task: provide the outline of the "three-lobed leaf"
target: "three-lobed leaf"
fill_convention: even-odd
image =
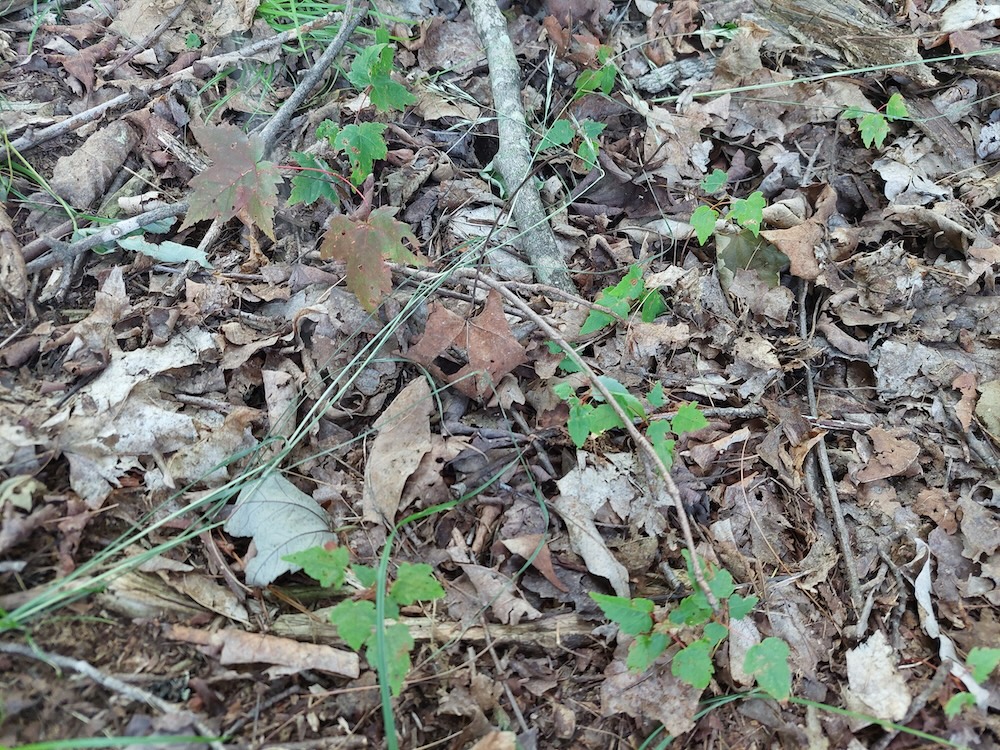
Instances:
[[[677,653],[674,657],[671,664],[671,671],[674,676],[698,690],[702,690],[708,686],[714,673],[714,666],[712,660],[712,647],[706,639],[703,638],[695,641]]]
[[[653,624],[651,615],[654,609],[654,602],[644,598],[628,598],[591,592],[590,596],[598,605],[608,619],[618,624],[622,632],[631,635],[637,635],[649,632],[652,628]]]
[[[305,573],[318,582],[324,588],[339,588],[344,582],[346,569],[349,562],[349,550],[342,546],[333,546],[327,545],[313,547],[283,556],[282,559],[302,568]]]
[[[784,700],[789,697],[791,689],[791,674],[788,662],[790,651],[788,644],[784,640],[774,637],[769,637],[748,649],[744,664],[744,671],[755,676],[758,686],[766,693],[777,700]]]
[[[629,648],[626,660],[626,666],[631,670],[638,672],[646,671],[666,649],[670,641],[666,634],[658,632],[638,635]]]
[[[374,311],[391,288],[391,271],[386,261],[422,265],[426,262],[405,248],[404,240],[416,247],[418,243],[409,226],[395,219],[387,209],[374,209],[366,220],[359,221],[340,215],[333,217],[321,245],[322,257],[332,257],[345,263],[347,267],[347,288],[357,296],[363,308],[370,312]]]
[[[706,194],[711,195],[722,189],[728,181],[728,176],[727,172],[719,169],[714,169],[713,172],[706,176],[699,185]]]
[[[759,235],[763,214],[763,210],[766,204],[762,191],[756,191],[744,199],[738,199],[732,202],[727,217],[752,233],[755,237]]]
[[[386,43],[369,45],[354,59],[347,77],[358,90],[367,89],[373,105],[382,113],[393,109],[402,110],[407,106],[416,102],[416,98],[402,85],[393,80],[391,76],[394,53],[391,46]]]
[[[400,562],[395,583],[391,587],[389,594],[400,606],[407,606],[418,601],[429,601],[445,597],[445,592],[439,581],[434,576],[432,567],[425,563],[413,564]]]
[[[677,413],[671,421],[671,428],[674,433],[679,436],[689,432],[693,432],[702,429],[707,426],[708,422],[696,403],[687,403],[679,407]]]
[[[870,148],[874,142],[876,147],[881,148],[889,131],[888,124],[885,116],[880,113],[869,113],[862,118],[858,127],[864,144],[866,148]]]
[[[704,244],[710,238],[715,231],[716,223],[719,217],[719,212],[707,205],[700,205],[693,213],[691,217],[690,222],[695,231],[700,246]]]
[[[383,134],[386,127],[385,123],[367,122],[359,125],[351,124],[346,126],[337,133],[333,140],[334,147],[345,152],[352,167],[351,180],[355,185],[360,185],[372,172],[374,160],[386,158],[387,152],[387,146]]]
[[[400,623],[392,623],[385,628],[385,636],[386,652],[384,656],[388,671],[387,675],[379,675],[385,678],[388,683],[393,696],[399,696],[404,681],[411,668],[410,654],[414,645],[414,640],[408,628]],[[379,649],[377,643],[373,637],[368,644],[366,655],[370,663],[378,663],[379,657]]]
[[[324,197],[335,205],[339,205],[339,197],[329,177],[333,172],[330,166],[322,159],[311,154],[300,152],[291,152],[291,156],[302,170],[296,173],[291,180],[292,189],[288,201],[289,206],[300,204],[310,205]]]
[[[329,613],[329,619],[337,628],[339,636],[355,651],[359,651],[374,632],[376,621],[375,606],[373,602],[365,600],[359,601],[345,600],[336,605]]]

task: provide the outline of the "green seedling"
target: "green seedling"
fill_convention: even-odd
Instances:
[[[606,127],[606,123],[599,123],[588,119],[581,122],[577,128],[568,119],[557,119],[545,132],[538,148],[539,152],[554,150],[570,144],[579,136],[579,142],[575,153],[581,160],[588,171],[596,165],[599,146],[597,139]]]
[[[871,148],[873,143],[877,148],[881,148],[889,131],[888,123],[910,117],[904,98],[899,93],[895,93],[887,101],[884,114],[880,112],[866,112],[855,106],[849,107],[844,111],[843,118],[848,119],[859,120],[858,129],[866,148]]]
[[[597,62],[602,66],[596,70],[587,69],[580,72],[575,81],[575,92],[573,98],[575,100],[594,92],[599,91],[605,95],[609,95],[613,87],[617,73],[617,68],[611,60],[612,52],[610,47],[602,45],[597,52]]]
[[[301,566],[305,573],[327,588],[341,589],[349,571],[365,586],[376,586],[377,574],[375,569],[367,566],[350,564],[348,550],[343,547],[324,546],[313,548],[282,557],[285,561]],[[349,647],[358,652],[364,651],[370,664],[377,664],[379,659],[375,602],[367,600],[345,600],[336,605],[329,613],[330,620]],[[445,592],[440,583],[434,578],[432,568],[426,564],[399,563],[395,582],[388,588],[386,602],[386,617],[390,620],[398,619],[401,607],[445,597]],[[392,622],[385,625],[385,649],[384,658],[388,668],[383,678],[388,682],[392,695],[398,696],[411,666],[410,656],[415,642],[405,624]]]
[[[975,647],[971,649],[965,663],[976,682],[983,683],[1000,664],[1000,648]],[[944,712],[950,718],[957,716],[963,709],[976,704],[976,698],[972,693],[964,691],[952,696],[945,705]]]
[[[672,466],[677,436],[701,429],[707,425],[707,421],[696,404],[690,403],[681,406],[672,420],[660,419],[649,422],[643,402],[629,392],[624,385],[611,377],[599,376],[600,381],[607,389],[624,412],[632,418],[647,424],[644,434],[668,470]],[[570,411],[567,428],[575,446],[580,449],[589,438],[598,436],[609,430],[625,427],[612,405],[605,402],[598,389],[588,388],[584,394],[578,395],[570,383],[563,382],[554,385],[554,393],[566,402]],[[648,403],[658,408],[665,404],[661,383],[657,383],[646,395]]]
[[[659,290],[650,290],[646,288],[640,265],[633,265],[623,279],[617,284],[601,291],[595,303],[610,310],[613,315],[597,310],[591,311],[581,328],[580,335],[587,335],[613,325],[619,320],[627,319],[634,310],[639,310],[642,322],[651,323],[668,308]]]
[[[731,573],[701,560],[700,567],[709,588],[721,605],[720,613],[716,613],[697,583],[690,555],[683,551],[693,591],[674,610],[657,609],[651,599],[629,598],[592,593],[590,595],[609,619],[617,623],[623,633],[634,636],[626,661],[628,668],[637,672],[647,671],[672,642],[687,642],[686,646],[676,653],[671,662],[671,672],[675,677],[701,691],[708,686],[715,672],[713,658],[719,647],[729,635],[728,622],[742,619],[750,615],[759,600],[754,596],[744,597],[737,594]],[[744,662],[744,672],[753,675],[760,690],[778,700],[788,699],[791,689],[791,673],[788,665],[789,647],[783,640],[770,636],[749,649]]]

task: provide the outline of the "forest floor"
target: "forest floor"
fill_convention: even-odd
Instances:
[[[520,153],[490,85],[502,66],[479,45],[484,0],[397,0],[346,4],[122,0],[46,6],[14,0],[0,11],[0,118],[6,152],[0,182],[0,746],[128,746],[152,739],[190,747],[623,748],[874,748],[1000,747],[1000,294],[1000,108],[1000,6],[975,0],[902,2],[894,16],[867,0],[652,0],[501,3],[520,78],[530,175],[513,185],[503,161]],[[334,62],[313,89],[302,82],[328,49]],[[538,194],[543,218],[526,227],[520,210]]]

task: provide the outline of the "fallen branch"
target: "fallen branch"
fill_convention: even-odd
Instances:
[[[575,290],[563,257],[550,226],[542,200],[532,180],[532,161],[525,116],[521,101],[522,84],[519,69],[505,20],[494,0],[470,0],[469,7],[486,52],[491,86],[498,124],[499,146],[495,162],[510,192],[511,210],[520,231],[520,243],[532,266],[537,280],[568,292]]]
[[[20,153],[99,119],[111,110],[128,105],[146,101],[150,95],[168,88],[180,81],[194,78],[194,64],[169,75],[150,81],[129,81],[130,91],[56,124],[30,133],[8,143],[3,153],[10,150]],[[292,41],[309,32],[331,25],[339,19],[341,11],[337,11],[242,48],[236,51],[198,60],[196,64],[217,71],[229,65],[238,63],[254,55]]]

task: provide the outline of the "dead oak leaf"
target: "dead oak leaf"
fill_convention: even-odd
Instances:
[[[524,348],[514,337],[504,314],[499,294],[495,290],[490,292],[482,312],[468,321],[437,302],[432,303],[424,334],[407,352],[408,358],[426,367],[436,378],[454,385],[461,393],[474,398],[490,397],[500,379],[526,360]],[[464,356],[464,364],[448,353],[452,348]]]
[[[51,54],[46,57],[49,61],[60,65],[83,85],[88,94],[94,89],[96,80],[95,69],[96,63],[105,59],[113,53],[118,43],[118,36],[110,35],[100,43],[81,50],[74,55]]]

